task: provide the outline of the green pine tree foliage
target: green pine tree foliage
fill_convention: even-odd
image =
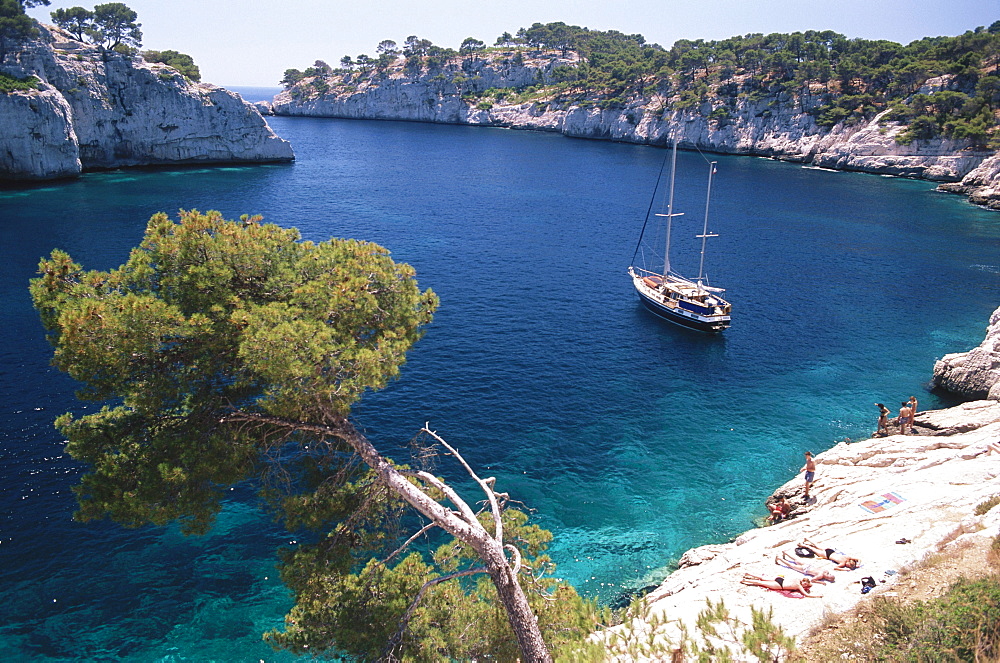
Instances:
[[[392,555],[413,515],[336,432],[364,391],[380,389],[398,375],[408,349],[420,338],[439,301],[431,290],[419,290],[411,266],[394,262],[382,246],[356,240],[302,241],[298,232],[248,217],[228,222],[217,212],[182,211],[177,222],[160,213],[150,219],[143,240],[120,268],[87,272],[59,249],[42,261],[29,289],[54,350],[54,365],[80,382],[79,398],[103,404],[97,412],[60,415],[55,424],[66,439],[68,452],[89,467],[75,490],[80,521],[108,518],[129,527],[177,522],[185,534],[205,533],[211,526],[231,485],[244,482],[257,488],[261,505],[289,530],[303,532],[306,543],[282,555],[282,577],[297,598],[283,631],[267,635],[273,645],[316,654],[348,652],[360,660],[376,659],[425,583],[455,573],[466,574],[430,585],[392,648],[412,661],[472,657],[500,652],[518,656],[517,642],[489,579],[479,573],[471,550],[437,530],[438,553],[415,545]],[[555,644],[584,637],[595,625],[596,610],[568,585],[551,580],[551,564],[543,552],[551,535],[511,508],[503,513],[508,535],[532,573],[520,576],[545,633]]]
[[[419,292],[410,266],[393,263],[384,247],[352,240],[301,242],[298,232],[248,218],[240,222],[226,221],[217,213],[182,212],[177,224],[161,213],[151,217],[144,239],[119,269],[87,272],[58,249],[38,267],[42,276],[32,281],[31,294],[55,349],[53,364],[83,384],[78,397],[106,403],[96,414],[61,416],[56,425],[68,440],[68,452],[93,466],[77,489],[80,520],[108,517],[130,526],[181,520],[186,532],[206,532],[218,512],[226,487],[248,478],[270,478],[287,444],[308,444],[267,427],[233,423],[226,416],[238,410],[318,423],[346,414],[366,389],[380,389],[398,374],[407,350],[420,336],[438,302],[432,291]],[[267,489],[305,495],[330,467],[345,464],[337,455],[347,450],[329,439],[295,460],[297,476],[281,485],[266,482]],[[342,476],[343,486],[362,477],[359,469]]]
[[[302,654],[335,649],[357,661],[376,660],[390,653],[399,660],[431,662],[445,660],[518,660],[520,652],[492,583],[484,574],[455,577],[430,587],[417,605],[400,640],[392,641],[398,625],[424,583],[477,567],[478,559],[471,549],[454,539],[439,546],[429,560],[414,551],[393,565],[372,559],[356,572],[330,573],[337,561],[326,557],[325,542],[302,547],[284,556],[283,579],[296,593],[296,605],[286,618],[285,628],[264,635],[273,644]],[[607,617],[599,612],[594,601],[582,599],[571,585],[551,577],[555,567],[544,553],[552,533],[528,523],[527,514],[511,507],[503,512],[504,530],[520,550],[526,564],[530,566],[534,591],[528,591],[529,602],[539,621],[546,642],[552,651],[577,647]],[[492,519],[483,514],[481,522],[488,527]]]

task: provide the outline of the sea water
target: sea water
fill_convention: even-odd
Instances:
[[[282,531],[254,509],[251,486],[236,486],[212,533],[185,539],[174,527],[127,530],[110,523],[74,523],[72,488],[85,468],[65,455],[52,421],[59,413],[94,407],[74,400],[74,383],[48,365],[51,353],[26,291],[39,259],[58,246],[87,268],[108,269],[123,263],[153,213],[217,209],[231,219],[247,212],[301,231],[305,238],[354,237],[378,242],[415,267],[420,285],[439,293],[441,307],[395,383],[358,405],[355,420],[387,455],[405,462],[408,442],[426,421],[462,453],[474,469],[531,509],[537,522],[556,534],[551,550],[559,575],[605,603],[660,580],[686,548],[728,540],[753,525],[768,493],[798,473],[804,451],[820,452],[840,440],[866,438],[875,428],[878,401],[892,407],[914,394],[924,409],[947,404],[926,389],[935,358],[979,344],[990,313],[1000,302],[1000,217],[923,182],[807,169],[767,159],[679,153],[675,208],[687,213],[675,222],[671,265],[685,275],[698,271],[708,160],[717,161],[705,271],[733,305],[733,327],[718,336],[699,334],[664,322],[642,309],[626,274],[665,151],[656,148],[564,138],[553,134],[406,123],[272,117],[271,124],[297,151],[294,164],[103,172],[60,183],[0,190],[0,483],[0,563],[0,649],[7,660],[247,661],[292,659],[260,642],[260,633],[279,626],[292,601],[275,574],[276,547],[298,545],[299,535]],[[438,468],[472,500],[480,499],[460,472],[443,459]]]

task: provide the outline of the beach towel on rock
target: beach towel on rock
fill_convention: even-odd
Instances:
[[[895,492],[889,492],[874,497],[859,503],[859,506],[866,511],[874,514],[881,513],[893,507],[906,501],[906,499]]]

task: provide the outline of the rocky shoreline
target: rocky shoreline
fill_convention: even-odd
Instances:
[[[771,499],[784,496],[796,507],[792,517],[774,525],[748,531],[730,543],[692,548],[681,558],[678,569],[644,599],[648,615],[601,635],[611,644],[614,635],[635,634],[665,642],[678,642],[682,626],[694,634],[696,617],[706,606],[706,600],[724,601],[731,614],[744,623],[751,623],[751,608],[772,609],[774,622],[799,642],[824,623],[832,613],[845,613],[875,595],[896,596],[900,573],[932,555],[975,541],[990,540],[1000,534],[1000,506],[975,516],[975,507],[1000,492],[1000,381],[994,372],[1000,361],[994,353],[993,360],[975,360],[978,371],[966,371],[963,382],[978,389],[987,381],[988,399],[967,402],[952,408],[917,413],[914,435],[893,435],[856,442],[843,442],[816,456],[817,472],[809,500],[803,498],[804,483],[800,474],[776,490]],[[817,598],[792,597],[775,591],[739,584],[744,572],[764,577],[802,578],[801,574],[775,564],[776,555],[793,552],[805,538],[862,560],[862,567],[852,571],[834,571],[835,582],[814,585]],[[1000,337],[1000,311],[993,313],[985,344],[994,349]],[[860,582],[865,576],[875,579],[876,587],[863,594]],[[952,366],[963,355],[980,356],[980,349],[949,356]],[[803,559],[807,562],[832,570],[833,562]]]
[[[963,141],[936,139],[901,145],[894,140],[906,127],[895,122],[885,122],[885,112],[860,125],[840,123],[830,128],[818,125],[810,112],[821,104],[821,95],[804,94],[794,101],[788,93],[762,99],[740,99],[724,117],[714,116],[711,102],[683,109],[675,109],[670,98],[654,94],[619,107],[604,107],[592,102],[564,104],[535,101],[499,100],[480,105],[462,95],[475,80],[474,90],[516,90],[551,80],[555,69],[579,64],[576,54],[538,53],[514,64],[508,52],[489,56],[456,57],[439,69],[414,72],[397,65],[379,76],[350,73],[327,78],[328,90],[320,95],[306,81],[277,95],[265,111],[276,115],[417,121],[557,132],[567,136],[663,146],[677,139],[680,147],[726,154],[764,156],[827,168],[923,179],[941,183],[940,190],[963,194],[976,204],[1000,211],[1000,155],[995,151],[974,151]],[[928,80],[920,92],[931,94],[948,88],[948,76]]]
[[[36,89],[0,94],[0,180],[43,180],[74,177],[87,170],[150,165],[281,162],[294,160],[291,145],[272,131],[256,108],[234,93],[213,85],[190,82],[172,68],[111,52],[73,39],[68,33],[51,26],[39,26],[40,36],[0,62],[0,73],[20,79],[33,76],[40,80]]]

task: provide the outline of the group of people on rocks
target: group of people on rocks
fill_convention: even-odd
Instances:
[[[898,417],[896,421],[899,429],[899,434],[911,434],[913,431],[913,426],[918,404],[916,397],[911,396],[909,400],[902,402]],[[889,419],[890,411],[883,403],[874,403],[880,410],[877,430],[874,437],[884,437],[889,435]]]
[[[915,416],[917,411],[918,402],[916,396],[911,396],[908,401],[902,402],[896,422],[900,434],[912,434]],[[775,524],[789,517],[793,510],[793,506],[782,495],[768,507],[770,512],[767,520],[768,524]],[[807,503],[810,497],[809,492],[815,478],[816,464],[811,452],[805,451],[805,463],[799,472],[804,472],[805,488],[803,494],[804,499]],[[873,437],[884,437],[889,435],[889,419],[890,411],[883,403],[875,403],[879,410],[878,428]]]
[[[816,564],[808,564],[784,551],[775,558],[775,564],[802,574],[801,579],[787,579],[782,574],[772,579],[748,573],[744,574],[740,584],[763,587],[771,590],[797,593],[804,597],[818,597],[819,595],[811,593],[815,582],[835,582],[835,575],[830,571],[852,571],[860,567],[860,560],[849,556],[832,548],[821,546],[804,539],[795,550],[797,557],[825,559],[834,563],[834,567],[826,567]]]

